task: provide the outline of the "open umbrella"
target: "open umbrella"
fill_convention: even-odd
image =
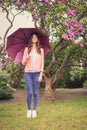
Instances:
[[[36,28],[20,28],[17,30],[9,36],[7,38],[7,42],[6,51],[11,58],[15,61],[17,62],[21,62],[22,60],[23,54],[25,47],[29,46],[28,45],[28,41],[32,33],[36,33],[39,37],[41,43],[44,50],[44,52],[46,56],[50,49],[49,38],[49,37],[40,30]]]

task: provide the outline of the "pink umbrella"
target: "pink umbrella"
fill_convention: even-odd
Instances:
[[[29,46],[28,45],[28,41],[31,35],[31,34],[36,33],[38,36],[40,40],[40,44],[41,43],[44,50],[45,55],[47,55],[47,54],[49,51],[50,50],[49,37],[40,30],[36,28],[20,28],[17,30],[9,36],[7,38],[7,42],[6,51],[8,54],[13,60],[17,62],[21,62],[22,60],[23,54],[25,47]]]

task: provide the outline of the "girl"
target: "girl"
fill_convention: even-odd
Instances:
[[[39,91],[40,83],[42,80],[42,75],[44,67],[44,51],[42,47],[41,49],[41,45],[37,34],[33,33],[35,34],[32,34],[29,40],[28,47],[25,48],[22,61],[22,64],[25,65],[24,74],[25,81],[27,90],[27,104],[28,106],[27,117],[31,117],[33,118],[37,117],[36,109],[37,107],[38,101]],[[33,110],[31,109],[32,101],[32,95],[34,96],[33,101]]]

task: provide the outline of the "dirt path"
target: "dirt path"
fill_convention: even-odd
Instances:
[[[87,96],[87,89],[81,88],[79,89],[59,89],[55,91],[55,100],[69,100],[77,98],[83,96]],[[18,92],[15,92],[14,94],[14,98],[10,100],[8,100],[0,101],[0,104],[17,103],[25,103],[26,101],[26,91],[22,90]],[[40,98],[38,99],[41,99],[43,95],[43,92],[40,92]]]

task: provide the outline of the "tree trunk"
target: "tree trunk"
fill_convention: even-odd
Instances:
[[[44,71],[43,77],[44,77],[45,86],[44,97],[46,100],[54,100],[54,92],[57,86],[58,81],[65,70],[67,64],[70,58],[70,56],[69,55],[65,57],[59,69],[56,71],[55,76],[52,82],[51,76],[49,70],[48,71]]]
[[[43,98],[46,100],[54,100],[54,93],[52,89],[52,85],[51,81],[52,83],[51,78],[52,77],[48,76],[45,72],[43,75],[45,83],[45,88]]]

